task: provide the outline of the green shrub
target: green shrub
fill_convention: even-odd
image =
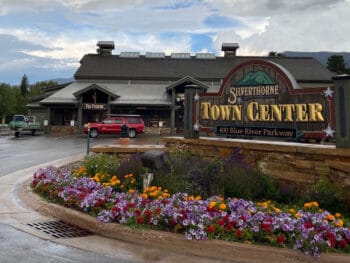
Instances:
[[[315,184],[311,185],[306,191],[305,202],[310,201],[314,201],[314,200],[318,202],[321,208],[325,209],[333,213],[340,212],[344,213],[348,213],[345,200],[345,194],[343,189],[330,181],[328,176],[324,174],[320,176],[319,180],[317,180]]]
[[[193,153],[186,148],[185,152],[182,148],[180,152],[177,150],[169,154],[168,163],[159,171],[155,172],[153,184],[168,189],[170,193],[182,192],[186,192],[192,195],[199,195],[205,198],[215,195],[222,195],[225,197],[233,197],[257,200],[266,199],[273,199],[275,200],[279,198],[278,182],[254,169],[250,168],[239,158],[239,149],[234,151],[229,158],[224,160],[219,158],[213,159],[207,159]]]
[[[119,158],[113,155],[103,154],[89,154],[91,155],[85,157],[81,165],[85,167],[86,168],[86,172],[88,176],[92,177],[97,173],[102,173],[112,175],[110,176],[116,175],[120,165],[120,161]]]

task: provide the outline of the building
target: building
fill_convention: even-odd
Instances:
[[[73,132],[80,131],[85,123],[90,122],[100,121],[109,114],[141,114],[144,118],[146,127],[157,127],[160,120],[173,134],[182,130],[184,113],[183,109],[184,91],[190,85],[196,85],[210,93],[218,92],[225,81],[227,74],[240,65],[252,61],[267,61],[276,65],[290,78],[298,89],[325,88],[333,84],[332,80],[333,74],[319,62],[312,58],[278,57],[259,57],[237,56],[235,51],[239,48],[237,43],[223,43],[222,48],[225,56],[217,56],[212,53],[198,53],[194,55],[187,53],[174,53],[167,55],[162,52],[147,52],[143,54],[136,52],[122,52],[117,55],[111,54],[114,47],[114,41],[98,41],[97,54],[85,54],[80,62],[80,66],[74,75],[75,81],[66,85],[47,88],[46,92],[43,96],[35,98],[28,106],[30,113],[36,115],[38,120],[47,126],[47,131],[67,130]]]

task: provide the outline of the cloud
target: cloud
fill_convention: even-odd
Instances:
[[[95,53],[97,40],[113,40],[116,44],[115,54],[124,51],[138,51],[142,53],[149,51],[161,51],[169,54],[173,52],[213,52],[220,55],[222,42],[239,42],[238,55],[267,55],[269,51],[282,52],[286,50],[303,51],[348,51],[350,44],[348,15],[350,11],[350,0],[306,0],[302,1],[278,0],[161,0],[103,0],[0,0],[0,62],[12,60],[6,64],[14,70],[27,70],[32,72],[39,67],[61,74],[65,68],[70,72],[77,67],[82,56],[87,53]],[[0,69],[0,82],[8,76],[2,72],[7,68],[3,65]]]

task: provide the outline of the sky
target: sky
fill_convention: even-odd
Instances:
[[[211,52],[221,57],[221,44],[229,42],[239,44],[238,55],[245,56],[265,56],[271,51],[281,52],[286,51],[317,51],[350,52],[350,0],[0,0],[0,83],[19,84],[23,75],[27,75],[30,84],[41,81],[59,78],[72,78],[79,65],[80,60],[86,53],[96,53],[96,43],[101,40],[115,42],[114,55],[124,51],[136,51],[142,54],[149,52],[164,52],[169,55],[174,52],[189,52],[193,55],[198,52]]]

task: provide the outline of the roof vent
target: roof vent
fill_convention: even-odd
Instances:
[[[236,51],[239,47],[238,43],[223,43],[222,45],[222,49],[220,50],[224,51],[224,56],[227,57],[235,57],[236,55]]]
[[[148,58],[165,58],[165,53],[163,52],[146,52],[145,57]]]
[[[140,56],[140,52],[121,52],[120,55],[120,57],[125,58],[139,58]]]
[[[180,59],[190,59],[190,53],[172,53],[171,56],[171,58]]]
[[[196,58],[199,59],[215,59],[216,57],[214,53],[196,53]]]
[[[112,54],[112,50],[115,48],[114,41],[98,41],[97,44],[98,47],[97,52],[100,55],[110,55]]]

